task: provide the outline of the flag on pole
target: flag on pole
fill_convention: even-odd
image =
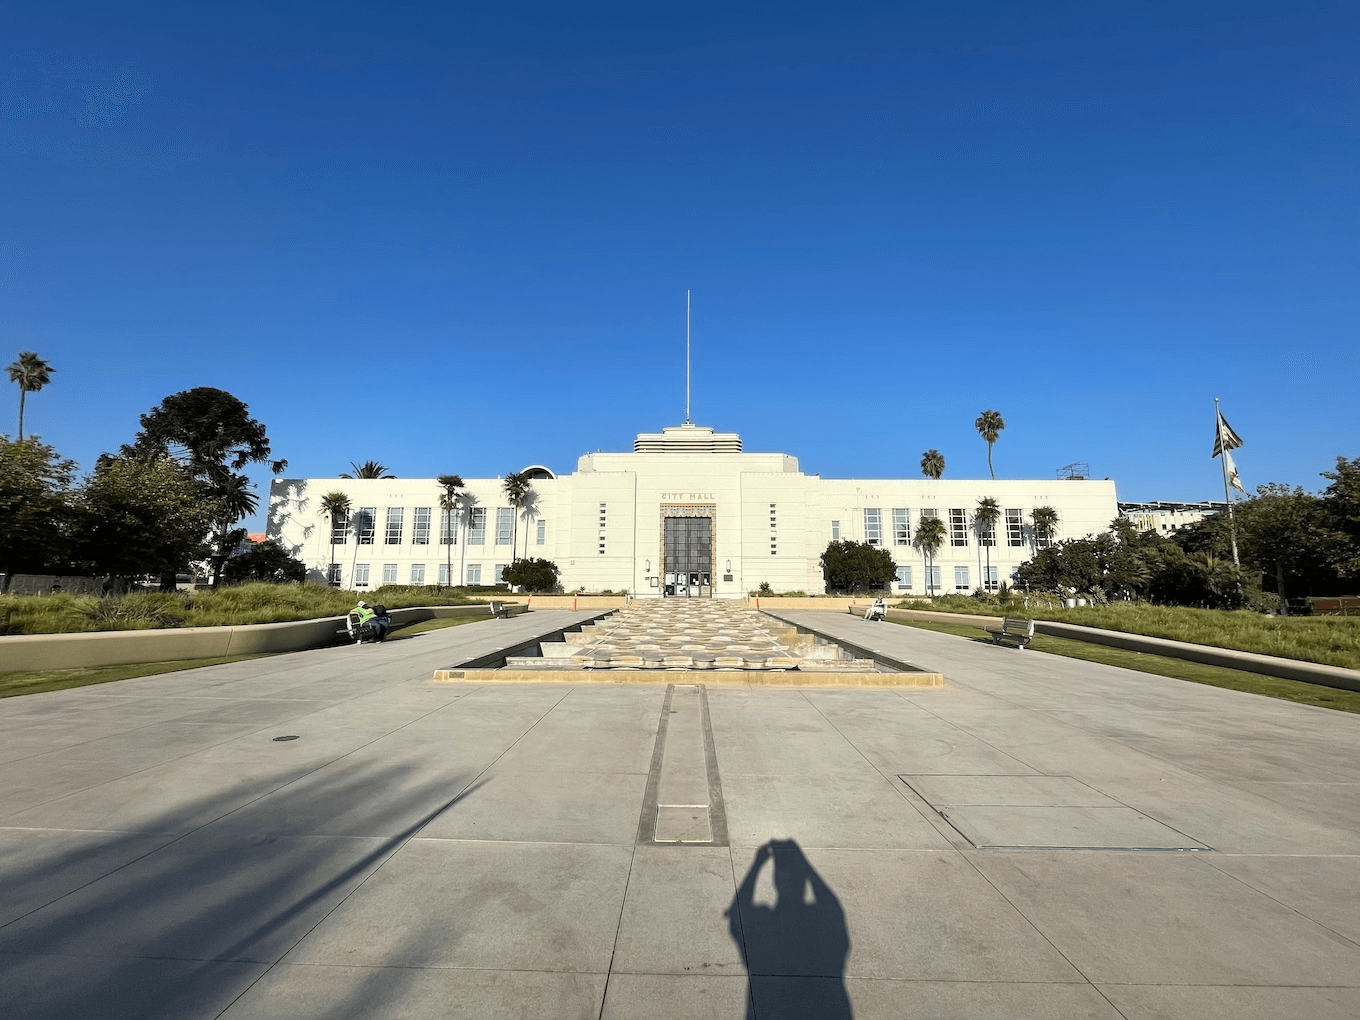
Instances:
[[[1231,455],[1226,448],[1222,452],[1226,477],[1228,484],[1246,494],[1246,490],[1242,484],[1236,468],[1235,463]],[[1240,439],[1236,445],[1241,446]]]
[[[1241,447],[1244,443],[1219,412],[1217,416],[1217,432],[1212,457],[1217,457],[1229,450]]]

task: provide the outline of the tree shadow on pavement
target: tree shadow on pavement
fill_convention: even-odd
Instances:
[[[0,1016],[36,1020],[212,1017],[218,1015],[425,826],[479,788],[468,775],[424,775],[416,782],[404,764],[376,766],[371,762],[312,775],[306,784],[290,784],[282,775],[272,792],[243,806],[238,793],[220,792],[177,804],[159,817],[139,821],[136,832],[86,832],[39,830],[52,852],[15,849],[0,858],[0,886],[32,892],[23,913],[0,925]],[[311,825],[298,832],[288,821],[315,813],[319,802],[374,805],[348,832],[316,836]],[[215,819],[185,833],[185,818]]]
[[[747,1001],[747,1020],[789,1020],[798,1016],[823,1020],[851,1020],[853,1013],[843,977],[851,943],[841,902],[809,862],[796,840],[777,840],[760,847],[727,912],[730,934],[741,949],[749,975],[750,991]],[[767,861],[772,864],[776,901],[771,907],[755,902],[758,878]]]

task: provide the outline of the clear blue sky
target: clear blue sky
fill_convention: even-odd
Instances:
[[[133,437],[138,415],[179,389],[212,384],[245,399],[294,475],[329,476],[374,457],[402,476],[494,476],[535,462],[568,472],[585,450],[628,448],[634,434],[683,419],[684,290],[694,290],[694,420],[743,435],[747,450],[780,450],[827,477],[916,477],[922,450],[940,448],[950,477],[986,477],[985,447],[971,424],[983,408],[1000,409],[1009,424],[995,450],[998,477],[1046,477],[1073,460],[1117,481],[1122,500],[1222,498],[1212,442],[1214,396],[1246,443],[1237,460],[1248,487],[1273,479],[1317,488],[1337,455],[1360,456],[1357,217],[1360,176],[1360,7],[1352,2],[662,4],[70,4],[0,3],[0,361],[32,348],[57,368],[52,385],[29,400],[28,427],[84,466]],[[18,392],[6,388],[0,427],[13,434]]]

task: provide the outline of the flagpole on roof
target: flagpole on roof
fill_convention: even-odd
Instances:
[[[1228,508],[1232,554],[1235,567],[1240,570],[1240,566],[1233,508],[1233,502],[1230,491],[1227,467],[1227,452],[1230,446],[1226,440],[1225,424],[1219,408],[1219,398],[1215,397],[1216,429],[1216,448],[1214,456],[1219,458],[1221,462],[1225,495]]]

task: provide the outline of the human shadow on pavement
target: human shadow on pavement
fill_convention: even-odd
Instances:
[[[747,1020],[769,1020],[806,1017],[822,1020],[851,1020],[853,1013],[843,977],[851,942],[840,900],[815,870],[795,840],[775,840],[760,847],[727,912],[731,936],[741,948],[749,976],[750,992],[747,999]],[[755,902],[757,882],[766,862],[772,863],[776,901],[771,907]]]

